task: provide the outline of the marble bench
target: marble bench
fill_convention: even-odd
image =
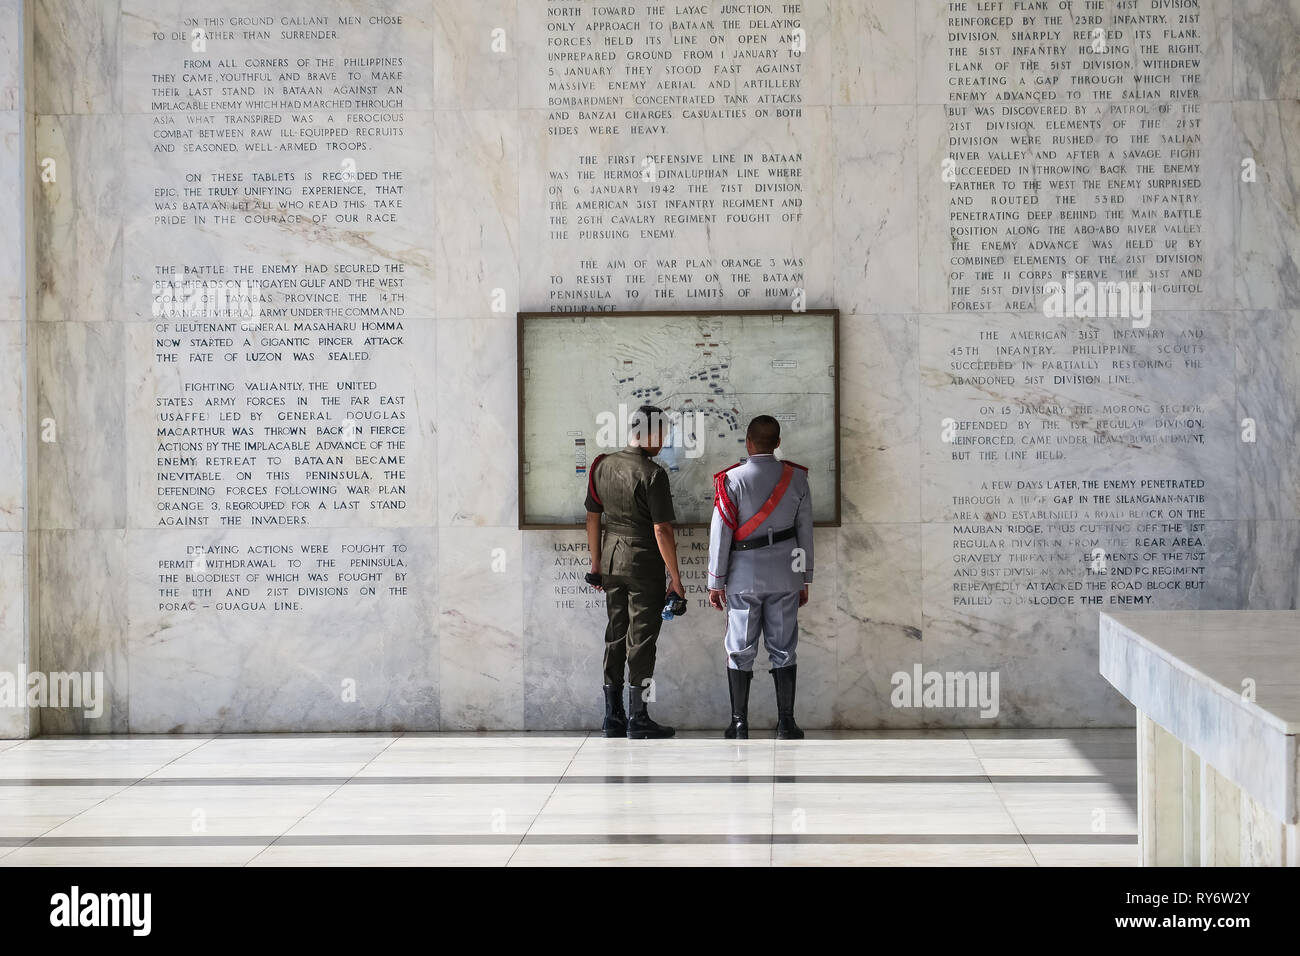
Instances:
[[[1297,735],[1300,731],[1300,611],[1172,611],[1100,615],[1100,673],[1137,708],[1137,732],[1139,846],[1142,865],[1300,865],[1297,820]]]

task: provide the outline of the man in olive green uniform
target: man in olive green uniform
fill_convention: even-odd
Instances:
[[[668,423],[661,409],[644,405],[632,416],[629,443],[620,451],[596,457],[588,471],[587,516],[586,521],[593,587],[605,591],[608,623],[605,635],[604,666],[605,716],[602,729],[605,736],[639,739],[672,737],[674,728],[659,725],[649,717],[646,707],[655,665],[655,648],[666,600],[665,569],[669,578],[668,587],[679,596],[685,596],[680,577],[672,523],[675,519],[667,472],[651,459],[662,450]],[[624,711],[622,697],[625,665],[629,687],[629,713]]]

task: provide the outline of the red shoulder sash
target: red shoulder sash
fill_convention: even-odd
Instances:
[[[742,525],[735,533],[736,540],[744,540],[762,526],[781,501],[789,486],[793,477],[795,465],[789,462],[782,462],[782,472],[777,484],[769,497],[764,503],[757,513]]]

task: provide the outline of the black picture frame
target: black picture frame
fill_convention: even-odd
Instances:
[[[832,371],[834,458],[833,517],[813,522],[816,527],[840,527],[842,514],[841,503],[841,483],[842,461],[840,451],[841,419],[839,309],[810,309],[795,313],[773,308],[737,310],[716,309],[702,310],[580,311],[546,312],[526,311],[517,313],[516,344],[517,376],[518,530],[577,530],[583,527],[582,522],[558,523],[528,520],[525,477],[525,465],[528,454],[524,432],[526,392],[524,341],[525,325],[534,321],[557,320],[569,321],[585,317],[604,321],[664,316],[680,318],[723,316],[754,316],[788,314],[803,316],[826,316],[831,326],[832,348]],[[683,522],[675,522],[679,528],[708,528],[707,522]]]

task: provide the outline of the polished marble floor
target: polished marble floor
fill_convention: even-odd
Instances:
[[[589,734],[389,734],[0,739],[0,865],[605,865],[626,863],[682,865],[1137,865],[1135,731],[1107,730],[814,732],[805,741],[724,741],[715,735],[689,734],[667,741],[608,740]]]

